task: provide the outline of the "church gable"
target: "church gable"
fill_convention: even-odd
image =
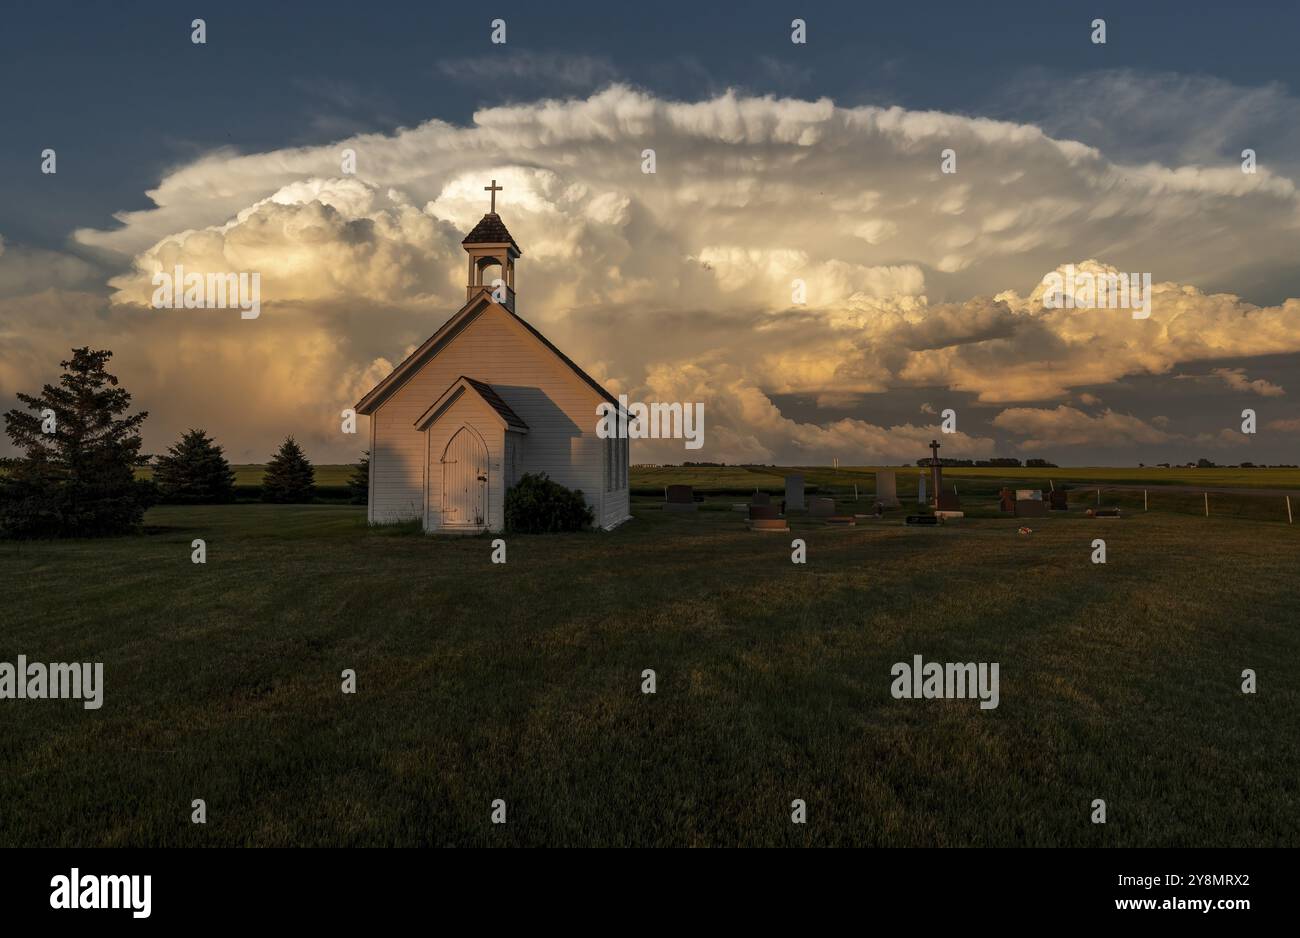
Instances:
[[[536,345],[539,354],[552,356],[600,398],[613,403],[618,403],[613,396],[562,352],[541,333],[515,314],[489,299],[486,294],[478,294],[374,388],[356,406],[357,413],[371,415],[436,357],[442,354],[486,315],[504,316]]]
[[[387,416],[395,410],[405,414],[416,408],[410,419],[414,421],[460,377],[469,376],[494,387],[498,395],[528,421],[529,400],[518,400],[526,389],[540,390],[576,419],[580,414],[583,429],[595,428],[596,406],[603,397],[514,316],[498,305],[489,303],[464,320],[446,340],[404,375],[401,384],[390,389],[370,411],[377,416]]]

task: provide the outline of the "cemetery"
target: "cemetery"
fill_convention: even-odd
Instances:
[[[1071,515],[1070,492],[1048,478],[1046,488],[1007,484],[999,486],[991,497],[987,483],[968,483],[968,497],[963,501],[951,472],[945,482],[945,468],[938,454],[941,445],[937,440],[930,443],[930,455],[918,471],[881,468],[861,472],[861,482],[810,484],[809,477],[826,477],[826,470],[814,468],[800,471],[765,468],[755,473],[757,483],[745,502],[736,502],[732,491],[712,492],[682,483],[664,484],[660,508],[669,513],[689,513],[715,508],[722,498],[752,532],[773,532],[822,527],[856,527],[866,524],[929,528],[994,518],[1122,518],[1118,505],[1103,505],[1101,487],[1075,491],[1075,514]],[[915,495],[905,501],[900,497],[899,474],[905,474],[906,485]],[[845,477],[838,467],[832,467],[830,475]],[[783,490],[772,492],[773,482],[782,482]],[[690,469],[679,469],[682,478],[691,475]],[[1082,504],[1089,496],[1096,498],[1095,504]],[[846,477],[858,479],[858,473]]]

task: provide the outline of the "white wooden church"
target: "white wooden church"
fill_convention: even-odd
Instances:
[[[597,437],[598,404],[619,402],[516,312],[515,263],[523,254],[495,210],[496,180],[492,183],[492,208],[461,243],[469,255],[467,303],[355,406],[358,413],[371,416],[369,522],[381,524],[422,517],[426,532],[494,532],[503,529],[505,492],[522,474],[543,472],[565,487],[581,490],[599,526],[607,529],[629,519],[628,440]]]

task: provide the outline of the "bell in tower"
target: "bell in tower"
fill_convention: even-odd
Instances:
[[[493,179],[491,185],[483,188],[491,193],[491,209],[461,243],[469,256],[469,271],[467,291],[467,302],[483,291],[490,294],[494,300],[512,312],[515,312],[515,261],[523,254],[495,211],[495,195],[503,189]]]

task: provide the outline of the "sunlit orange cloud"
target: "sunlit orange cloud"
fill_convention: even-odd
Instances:
[[[792,393],[841,408],[864,395],[900,389],[945,388],[1015,412],[1026,448],[1050,437],[1033,430],[1031,408],[1079,422],[1055,409],[1078,388],[1104,386],[1134,375],[1166,375],[1188,361],[1300,352],[1297,300],[1266,307],[1196,288],[1204,274],[1291,263],[1300,206],[1293,182],[1266,170],[1249,177],[1232,167],[1117,165],[1093,148],[1049,137],[1035,126],[939,113],[727,94],[682,104],[617,85],[589,98],[485,109],[463,128],[442,122],[320,146],[253,154],[211,153],[167,173],[149,193],[155,207],[121,214],[119,228],[75,232],[76,245],[117,261],[100,288],[85,285],[86,263],[68,255],[34,256],[9,243],[0,259],[0,392],[40,385],[72,345],[103,344],[118,352],[113,364],[151,416],[146,443],[156,451],[189,426],[204,426],[240,461],[263,459],[282,436],[293,432],[319,460],[351,460],[363,445],[339,433],[339,413],[455,311],[464,299],[465,260],[458,241],[486,209],[482,186],[491,177],[505,185],[500,210],[521,245],[518,311],[610,387],[639,397],[697,395],[710,414],[703,458],[770,461],[830,458],[892,461],[912,459],[937,426],[857,418],[789,419],[772,399]],[[1152,272],[1153,316],[1141,322],[1113,310],[1044,309],[1042,278],[1067,263],[1098,270]],[[258,271],[264,312],[248,322],[235,311],[152,309],[153,275],[180,266],[195,272]],[[953,441],[972,456],[993,453],[993,439],[975,434]],[[947,146],[960,153],[956,175],[941,174],[938,153]],[[356,175],[342,172],[345,150],[356,153]],[[655,173],[645,172],[647,148],[655,151]]]

